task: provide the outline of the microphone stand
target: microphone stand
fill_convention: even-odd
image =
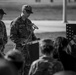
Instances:
[[[31,32],[28,38],[23,45],[22,51],[23,49],[24,51],[25,46],[25,44],[27,49],[26,48],[27,51],[29,60],[30,58],[30,54],[28,50],[27,50],[28,49],[28,44],[27,44],[29,40],[32,35],[33,32],[36,28],[34,28],[32,32],[31,30]],[[31,62],[30,63],[28,66],[30,66]]]

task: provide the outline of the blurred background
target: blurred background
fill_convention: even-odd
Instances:
[[[13,42],[9,39],[10,31],[10,22],[14,19],[20,15],[21,11],[22,5],[27,4],[32,6],[33,10],[34,13],[29,17],[33,22],[34,23],[39,27],[38,33],[36,33],[36,36],[42,39],[43,38],[49,38],[53,39],[59,36],[63,36],[66,37],[66,26],[62,23],[59,21],[63,21],[63,0],[0,0],[0,8],[4,9],[4,10],[7,14],[8,15],[4,15],[3,21],[5,22],[7,30],[8,38],[8,42],[6,46],[5,51],[6,52],[14,47],[14,46]],[[67,0],[67,20],[72,21],[76,21],[76,0]]]
[[[63,8],[63,0],[0,0],[0,8],[3,8],[7,14],[6,16],[5,14],[4,20],[11,20],[15,18],[20,15],[22,5],[24,4],[28,4],[32,6],[33,8],[34,15],[33,13],[30,17],[30,19],[35,20],[62,20]],[[67,18],[68,20],[72,20],[75,21],[76,19],[76,0],[67,0]]]

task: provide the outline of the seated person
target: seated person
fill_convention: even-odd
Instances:
[[[68,41],[65,37],[59,36],[55,38],[54,44],[55,50],[54,49],[55,53],[54,51],[54,57],[60,60],[63,60],[66,56],[67,53],[66,53],[68,42]]]
[[[65,70],[69,71],[67,70],[75,71],[76,73],[76,59],[71,56],[67,51],[68,40],[64,37],[60,36],[58,37],[57,37],[54,43],[55,51],[56,53],[57,51],[58,56],[58,60],[61,61],[64,67],[64,71]],[[55,56],[55,55],[54,54],[54,56]]]
[[[28,75],[46,75],[50,74],[51,75],[55,73],[63,70],[63,66],[61,62],[57,61],[57,59],[54,59],[53,56],[54,49],[53,42],[51,39],[44,39],[39,42],[40,46],[40,48],[42,55],[39,59],[33,62],[30,68],[29,73]]]

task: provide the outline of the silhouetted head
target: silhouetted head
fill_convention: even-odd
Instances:
[[[23,57],[20,51],[19,51],[15,49],[16,50],[11,50],[6,53],[5,58],[7,60],[14,64],[17,69],[20,70],[22,68],[23,64]]]
[[[18,75],[18,72],[17,71],[11,63],[6,60],[2,58],[0,58],[0,75]]]

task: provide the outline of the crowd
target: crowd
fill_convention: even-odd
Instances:
[[[0,11],[0,75],[76,75],[76,35],[73,35],[72,40],[70,41],[68,41],[68,39],[64,37],[60,36],[56,37],[55,40],[53,40],[49,38],[44,39],[40,39],[35,36],[34,31],[36,29],[38,29],[38,27],[31,22],[28,18],[30,15],[31,14],[33,13],[32,10],[31,6],[25,5],[22,8],[22,10],[21,15],[11,22],[10,38],[16,45],[14,49],[10,50],[5,54],[4,55],[4,51],[5,45],[8,41],[6,30],[6,28],[4,22],[2,20],[4,14],[6,14],[1,8]],[[33,41],[37,40],[38,40],[39,46],[39,51],[40,51],[42,55],[38,57],[40,58],[36,60],[35,60],[31,63],[29,51],[29,42]]]
[[[72,50],[68,50],[68,46],[70,42],[68,42],[68,40],[64,37],[60,36],[58,37],[54,40],[48,38],[39,40],[39,47],[40,47],[39,49],[41,50],[42,56],[38,57],[40,58],[32,62],[27,75],[76,75],[76,57],[72,55],[73,50],[71,49]],[[25,64],[27,63],[24,63],[24,57],[21,52],[22,51],[20,51],[16,49],[12,49],[14,50],[10,50],[4,55],[0,53],[0,75],[6,75],[4,74],[11,75],[24,75],[23,71],[25,71],[22,69],[24,65]],[[26,62],[26,59],[25,60]]]

